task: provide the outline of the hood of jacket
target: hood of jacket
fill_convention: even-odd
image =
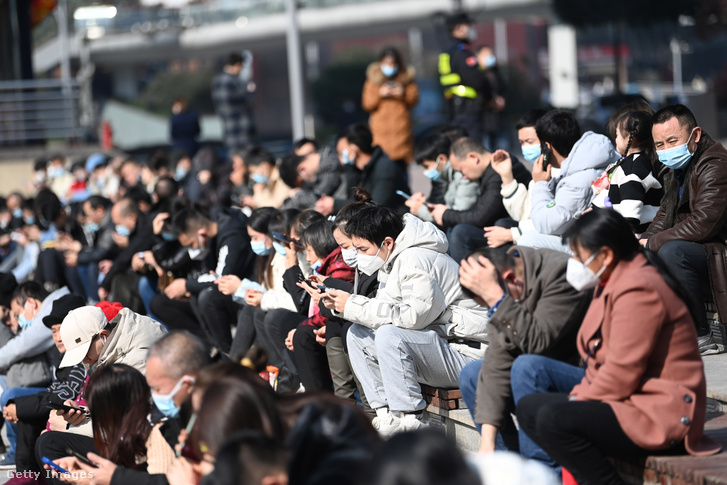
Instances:
[[[582,135],[573,147],[567,158],[563,162],[561,168],[561,177],[566,177],[582,171],[594,169],[599,170],[603,170],[610,164],[618,160],[618,156],[610,140],[605,136],[589,131]]]
[[[380,62],[374,62],[369,65],[366,71],[367,80],[377,85],[381,85],[388,81],[394,81],[406,85],[412,83],[415,77],[415,70],[413,66],[407,66],[403,71],[399,71],[393,78],[387,78],[380,69]]]
[[[404,228],[395,241],[394,249],[387,261],[385,266],[387,273],[400,253],[408,249],[413,248],[429,249],[438,253],[446,254],[449,246],[448,241],[445,234],[430,222],[425,222],[410,213],[403,216]]]

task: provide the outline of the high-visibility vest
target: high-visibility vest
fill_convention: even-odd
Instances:
[[[461,76],[457,72],[452,72],[450,58],[450,54],[446,52],[439,54],[439,62],[438,69],[440,77],[440,83],[443,89],[445,98],[450,99],[455,96],[465,98],[475,99],[478,95],[477,91],[473,88],[462,84]]]

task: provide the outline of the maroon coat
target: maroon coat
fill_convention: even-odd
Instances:
[[[585,378],[570,393],[579,400],[602,401],[611,406],[623,430],[631,440],[642,448],[655,450],[667,448],[684,439],[687,451],[695,455],[706,455],[718,452],[722,446],[703,436],[706,407],[706,383],[693,321],[686,306],[666,283],[655,267],[648,264],[644,255],[639,254],[631,261],[619,262],[605,285],[597,289],[579,332],[577,343],[580,355],[587,364]]]

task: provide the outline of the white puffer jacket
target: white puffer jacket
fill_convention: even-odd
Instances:
[[[425,329],[435,330],[446,340],[461,339],[487,343],[487,309],[478,305],[474,300],[466,298],[459,283],[459,265],[447,254],[448,244],[445,234],[432,224],[408,214],[404,216],[404,230],[397,238],[391,255],[378,274],[380,285],[376,298],[370,298],[360,295],[352,295],[348,300],[344,309],[343,319],[374,329],[387,324],[416,330]],[[461,354],[482,359],[486,346],[476,349],[463,344],[451,343]]]

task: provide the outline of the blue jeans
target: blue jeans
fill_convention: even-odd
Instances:
[[[511,385],[515,406],[524,396],[535,393],[552,392],[569,393],[574,386],[581,382],[585,374],[585,369],[550,358],[538,355],[528,354],[517,357],[513,364],[511,371]],[[520,452],[523,457],[537,460],[554,469],[558,470],[559,468],[555,461],[533,441],[524,432],[520,426],[519,437]]]
[[[466,365],[460,374],[459,381],[459,387],[464,401],[469,411],[476,428],[478,432],[481,432],[481,425],[475,421],[475,410],[476,392],[480,370],[484,361],[482,360],[476,360]],[[507,450],[517,452],[519,451],[518,440],[518,432],[510,415],[508,414],[504,423],[497,435],[495,446],[495,450]]]
[[[447,230],[447,236],[449,243],[449,255],[459,264],[464,259],[473,251],[480,248],[487,247],[487,241],[484,236],[484,229],[470,224],[458,224]]]
[[[46,390],[46,388],[30,387],[14,387],[16,388],[5,389],[0,398],[0,405],[4,408],[9,401],[19,397],[33,395]],[[9,443],[9,447],[5,455],[6,459],[14,461],[16,452],[17,434],[17,423],[12,423],[6,420],[6,432]]]
[[[98,300],[99,278],[99,273],[98,262],[93,262],[85,265],[77,265],[76,270],[88,300],[95,302]]]
[[[151,318],[157,321],[162,322],[151,312],[150,305],[151,301],[153,297],[159,294],[156,284],[151,281],[147,276],[143,276],[139,279],[138,286],[138,290],[147,314]]]

